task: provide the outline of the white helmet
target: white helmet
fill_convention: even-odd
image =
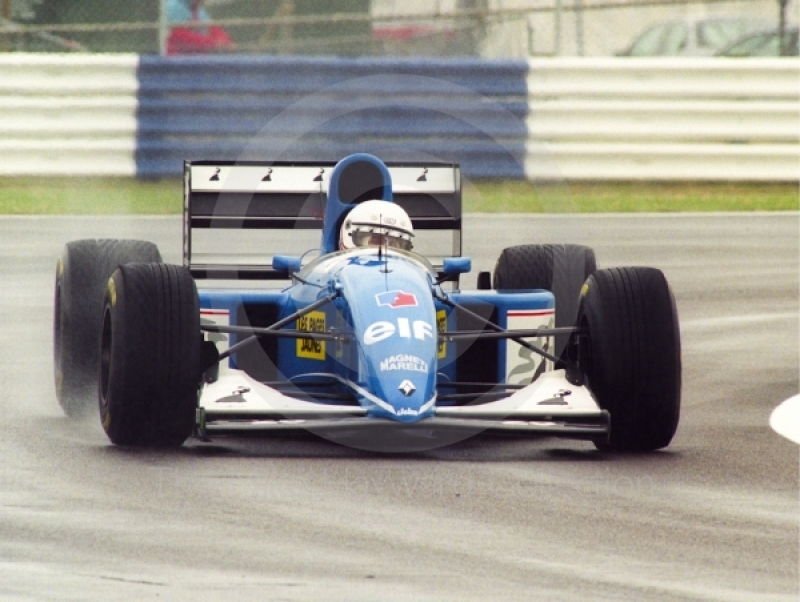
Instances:
[[[351,249],[359,247],[384,245],[405,250],[411,250],[412,246],[413,229],[410,218],[401,207],[392,202],[380,200],[370,200],[357,204],[345,218],[340,231],[340,249]]]

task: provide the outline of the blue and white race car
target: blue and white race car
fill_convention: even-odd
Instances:
[[[461,175],[459,165],[446,163],[385,164],[373,155],[355,154],[335,163],[264,163],[186,162],[184,184],[183,266],[165,264],[153,243],[127,240],[82,240],[66,244],[56,274],[54,333],[55,378],[58,398],[67,415],[80,415],[97,399],[103,428],[114,445],[176,446],[192,436],[204,441],[219,436],[302,429],[354,447],[387,451],[422,449],[450,443],[487,430],[591,440],[599,449],[644,451],[668,446],[678,426],[681,386],[680,336],[674,298],[661,270],[637,267],[596,270],[594,251],[581,245],[524,245],[503,249],[492,274],[480,273],[477,290],[461,291],[458,278],[472,268],[461,252]]]

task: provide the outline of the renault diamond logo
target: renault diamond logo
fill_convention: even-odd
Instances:
[[[399,386],[398,388],[407,398],[416,391],[416,388],[412,382],[408,380],[404,380]]]

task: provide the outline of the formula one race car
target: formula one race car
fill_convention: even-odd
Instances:
[[[424,449],[456,441],[485,430],[582,439],[608,450],[654,450],[669,445],[678,425],[681,381],[680,335],[674,298],[661,270],[637,267],[596,270],[594,251],[581,245],[524,245],[503,249],[493,273],[478,276],[478,291],[460,291],[458,277],[472,269],[470,259],[461,256],[461,171],[456,163],[385,164],[372,155],[356,154],[334,164],[186,162],[184,184],[183,266],[165,265],[153,243],[127,240],[85,240],[68,243],[57,266],[54,330],[55,379],[59,401],[68,415],[80,415],[97,398],[103,427],[113,444],[173,447],[188,439],[300,429],[361,448],[380,450]],[[268,285],[275,280],[291,281],[284,289]]]

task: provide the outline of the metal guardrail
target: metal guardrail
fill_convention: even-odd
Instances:
[[[136,93],[138,86],[136,75],[138,55],[20,54],[0,54],[0,175],[135,175]]]
[[[800,181],[800,60],[791,58],[759,59],[700,58],[696,59],[565,59],[531,60],[528,80],[530,113],[527,118],[529,136],[526,164],[527,178],[554,177],[600,180],[616,179]]]

